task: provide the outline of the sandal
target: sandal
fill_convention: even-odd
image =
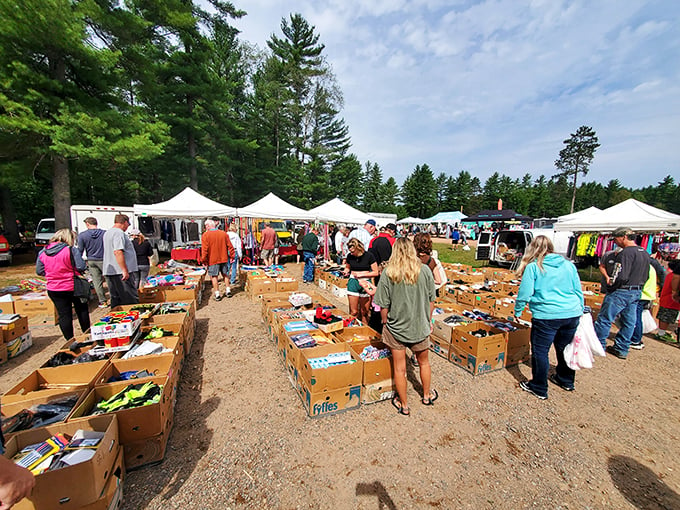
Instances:
[[[410,415],[410,411],[408,407],[403,407],[400,402],[399,399],[398,395],[395,395],[392,399],[391,401],[393,406],[397,409],[399,414],[401,414],[405,416],[409,416]]]
[[[434,389],[432,389],[430,393],[430,394],[429,398],[425,398],[423,397],[421,401],[423,405],[432,406],[438,398],[438,392]]]

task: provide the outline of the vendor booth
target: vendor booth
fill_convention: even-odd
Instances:
[[[134,204],[134,213],[138,220],[139,229],[154,247],[160,251],[169,252],[177,260],[197,260],[201,256],[195,252],[200,239],[202,228],[200,223],[202,219],[212,217],[224,218],[235,215],[236,209],[209,199],[187,186],[183,191],[167,201],[154,204]],[[188,249],[193,251],[172,254],[173,248]]]
[[[639,234],[638,244],[647,250],[650,254],[656,251],[672,251],[678,247],[678,231],[680,231],[680,216],[654,207],[634,199],[630,199],[600,211],[594,211],[586,214],[590,209],[576,213],[567,218],[561,217],[554,227],[555,231],[572,231],[576,234],[570,247],[569,256],[575,259],[581,259],[589,257],[599,257],[607,251],[613,249],[613,242],[610,238],[609,234],[619,227],[627,227]]]
[[[358,225],[364,225],[368,219],[373,218],[368,214],[363,212],[347,204],[338,198],[335,198],[327,202],[310,210],[309,213],[313,215],[315,219],[324,222]]]

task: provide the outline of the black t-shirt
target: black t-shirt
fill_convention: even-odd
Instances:
[[[379,236],[373,240],[372,244],[369,250],[374,256],[378,265],[386,261],[390,258],[392,251],[392,246],[388,238],[383,236]]]
[[[364,254],[358,257],[354,255],[350,254],[347,255],[346,261],[349,266],[351,271],[354,272],[371,271],[371,265],[377,262],[373,254],[367,251]]]
[[[136,253],[137,260],[137,264],[141,266],[146,266],[150,265],[149,261],[149,257],[153,256],[153,250],[148,240],[144,240],[141,244],[135,241],[132,243]]]
[[[631,286],[644,286],[649,276],[649,254],[642,248],[638,246],[631,246],[625,248],[618,253],[615,259],[615,265],[612,276],[615,277],[613,287],[615,289]]]

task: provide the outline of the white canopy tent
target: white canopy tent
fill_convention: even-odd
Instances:
[[[349,224],[361,225],[365,224],[367,220],[373,217],[345,203],[337,197],[327,202],[308,211],[315,219],[322,221]]]
[[[594,206],[589,207],[589,208],[569,214],[558,217],[558,221],[571,221],[579,219],[584,219],[589,217],[596,213],[600,213],[602,210]]]
[[[137,216],[151,216],[157,218],[201,218],[215,216],[221,217],[234,216],[236,212],[235,208],[214,201],[202,195],[188,186],[184,190],[172,198],[166,201],[154,204],[134,204],[134,214]]]
[[[269,194],[255,202],[245,207],[237,209],[237,216],[245,218],[258,218],[294,220],[312,220],[316,217],[310,212],[294,206],[286,202],[271,192]]]
[[[429,222],[419,218],[415,217],[407,217],[397,221],[397,224],[422,224],[429,223]]]
[[[606,209],[590,214],[576,217],[565,221],[559,220],[553,227],[557,231],[592,232],[611,232],[621,226],[628,227],[635,231],[641,232],[680,231],[680,216],[651,206],[633,199],[629,199]]]
[[[460,223],[467,216],[461,212],[457,211],[452,212],[441,212],[429,218],[422,220],[423,222],[428,223],[440,223],[453,224]]]

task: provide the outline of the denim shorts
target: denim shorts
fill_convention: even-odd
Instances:
[[[229,275],[229,263],[220,263],[219,264],[209,265],[207,273],[211,277],[217,277],[220,273],[224,275]]]

